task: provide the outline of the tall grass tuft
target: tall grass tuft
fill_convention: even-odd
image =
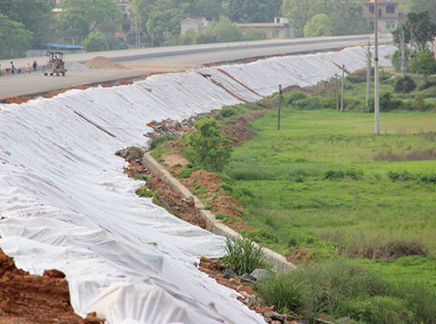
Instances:
[[[302,266],[288,273],[283,273],[267,278],[259,283],[259,288],[260,294],[268,304],[271,304],[277,307],[279,311],[300,312],[304,309],[306,319],[311,320],[315,318],[322,312],[329,314],[336,317],[346,316],[346,305],[349,300],[364,296],[373,296],[383,294],[387,289],[386,285],[378,276],[373,273],[352,265],[340,260],[330,260],[310,266]]]
[[[229,238],[226,242],[226,254],[222,260],[226,267],[234,271],[237,275],[241,275],[245,273],[250,273],[258,268],[264,268],[265,264],[263,260],[262,249],[256,245],[250,239],[244,238],[243,239],[229,240]]]
[[[353,240],[353,242],[340,248],[340,253],[345,256],[352,257],[361,257],[370,259],[389,260],[394,260],[403,257],[416,255],[417,256],[427,257],[428,253],[427,249],[421,242],[415,241],[398,240],[390,241],[385,241],[382,239],[378,239],[366,240],[363,239],[359,240]]]

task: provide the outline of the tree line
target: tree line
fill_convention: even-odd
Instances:
[[[150,46],[246,40],[262,39],[267,36],[261,31],[252,31],[243,33],[236,28],[235,23],[255,23],[272,22],[275,16],[287,17],[296,37],[356,34],[370,32],[363,14],[362,0],[131,0],[129,14],[133,27],[127,39],[127,43],[134,44],[139,34],[143,44]],[[35,48],[47,42],[61,42],[84,45],[89,50],[119,49],[127,46],[113,39],[113,33],[120,30],[123,22],[123,14],[116,0],[62,0],[58,3],[54,0],[1,0],[0,5],[0,58],[22,56],[28,48]],[[189,16],[204,16],[212,23],[200,34],[189,33],[185,35],[180,35],[180,22]],[[427,10],[431,18],[436,20],[436,2],[425,0],[400,0],[415,12]],[[54,7],[58,8],[57,15],[52,14]]]

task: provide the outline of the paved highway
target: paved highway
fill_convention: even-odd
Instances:
[[[94,84],[126,78],[133,78],[143,76],[153,72],[166,72],[186,70],[208,64],[227,62],[270,56],[314,52],[367,44],[370,36],[366,35],[353,36],[283,40],[198,45],[145,49],[73,54],[66,55],[66,61],[70,63],[79,62],[84,62],[96,56],[103,56],[121,62],[125,65],[127,69],[115,70],[69,71],[65,77],[44,77],[40,71],[26,75],[5,76],[0,78],[0,100],[15,96],[30,95],[63,88],[76,87],[82,85]],[[48,60],[44,57],[13,60],[17,67],[23,67],[26,62],[36,60],[41,67]],[[8,66],[9,60],[2,60],[1,64],[3,69]],[[381,42],[390,42],[389,37]]]

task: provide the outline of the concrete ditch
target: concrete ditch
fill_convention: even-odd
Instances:
[[[217,219],[213,213],[205,208],[204,204],[183,185],[152,157],[149,152],[144,154],[143,159],[143,164],[151,173],[169,186],[172,190],[183,198],[183,199],[194,200],[195,208],[197,209],[199,216],[206,225],[206,230],[218,235],[231,239],[241,238],[240,234],[223,223],[221,220]],[[264,260],[276,271],[284,271],[293,269],[296,266],[287,261],[285,257],[277,253],[270,249],[262,247]]]

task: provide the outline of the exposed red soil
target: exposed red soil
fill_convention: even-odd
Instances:
[[[152,191],[157,193],[156,197],[153,200],[154,203],[163,207],[178,217],[190,223],[206,229],[206,223],[201,219],[197,210],[194,204],[194,200],[186,200],[176,193],[165,183],[159,178],[154,176],[151,172],[143,166],[140,159],[125,159],[129,163],[129,167],[125,169],[126,174],[131,178],[134,178],[135,171],[136,172],[148,178],[145,186]]]
[[[239,203],[236,199],[228,195],[225,190],[220,187],[223,182],[221,178],[210,172],[203,170],[198,170],[193,172],[189,178],[183,179],[177,179],[192,192],[198,191],[199,192],[196,196],[200,198],[210,209],[215,215],[222,214],[229,216],[234,219],[234,217],[240,217],[245,213],[245,209]]]
[[[31,275],[27,272],[16,268],[13,258],[8,257],[0,248],[0,324],[62,324],[82,324],[89,323],[74,313],[70,303],[68,284],[63,273],[57,270],[50,270],[45,272],[43,276],[39,276]]]
[[[237,118],[235,122],[229,125],[223,126],[221,130],[222,136],[226,138],[232,142],[235,146],[240,145],[245,142],[249,140],[254,136],[254,132],[252,130],[250,126],[250,121],[263,117],[267,110],[266,108],[262,110],[255,110],[248,113],[244,114]]]

